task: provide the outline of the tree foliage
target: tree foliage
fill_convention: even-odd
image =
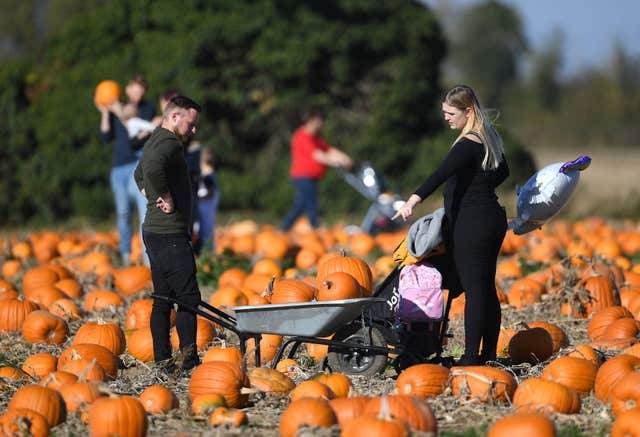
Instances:
[[[287,207],[292,195],[288,180],[289,139],[298,122],[298,110],[309,104],[323,105],[329,115],[324,136],[358,160],[369,159],[397,186],[412,188],[437,164],[432,158],[445,155],[450,140],[442,135],[439,106],[441,92],[439,68],[445,53],[445,42],[434,14],[418,2],[403,0],[376,2],[361,0],[304,1],[296,0],[117,0],[97,3],[70,21],[47,42],[44,59],[39,62],[20,59],[0,64],[0,112],[8,124],[0,128],[7,145],[1,149],[0,180],[4,189],[5,222],[64,219],[76,215],[103,218],[113,211],[108,179],[112,148],[98,141],[99,113],[93,108],[93,90],[99,81],[112,78],[123,84],[136,71],[146,75],[150,84],[150,98],[155,100],[166,87],[177,87],[204,105],[199,139],[214,149],[224,208],[263,209],[280,215]],[[332,173],[321,186],[336,211],[351,211],[364,202]]]

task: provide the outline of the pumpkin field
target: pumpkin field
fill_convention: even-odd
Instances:
[[[152,288],[149,269],[141,264],[140,240],[134,240],[133,267],[117,265],[117,233],[43,231],[3,236],[0,293],[0,403],[4,406],[0,422],[1,435],[167,435],[381,435],[518,436],[589,435],[634,436],[640,432],[640,348],[637,344],[640,322],[640,223],[631,220],[614,223],[595,216],[572,222],[557,220],[523,237],[507,233],[498,263],[497,282],[503,315],[498,360],[484,366],[448,367],[432,363],[416,364],[399,371],[390,363],[383,372],[372,377],[326,372],[322,365],[327,346],[301,347],[293,359],[282,359],[273,370],[268,366],[283,338],[264,334],[260,344],[262,363],[254,363],[251,340],[245,357],[239,352],[237,336],[201,317],[198,322],[197,344],[202,363],[189,374],[168,374],[154,366],[149,322]],[[316,231],[301,221],[287,234],[247,219],[217,229],[217,251],[198,258],[198,274],[203,300],[227,311],[236,306],[353,298],[369,295],[394,267],[392,254],[406,231],[377,234],[350,234],[338,225]],[[463,295],[453,300],[445,356],[459,357],[463,349]],[[177,336],[172,329],[172,342],[177,348]]]

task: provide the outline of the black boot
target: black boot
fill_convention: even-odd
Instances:
[[[201,363],[198,355],[197,350],[195,345],[191,345],[181,350],[182,357],[182,361],[181,370],[184,372],[188,372]]]
[[[464,354],[453,364],[456,366],[469,366],[482,365],[480,358],[478,355],[468,355]]]

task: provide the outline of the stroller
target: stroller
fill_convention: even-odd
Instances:
[[[381,230],[392,228],[396,226],[391,219],[399,209],[403,206],[404,202],[400,196],[389,191],[386,181],[380,172],[373,167],[370,163],[365,161],[357,165],[351,172],[343,169],[338,170],[339,175],[352,187],[372,203],[368,209],[360,226],[361,230],[370,234],[374,235]]]
[[[448,316],[452,300],[461,293],[459,284],[451,258],[439,251],[425,258],[443,275],[443,288],[449,289],[442,319],[432,321],[407,323],[397,320],[396,313],[400,298],[399,287],[400,274],[403,266],[400,262],[375,289],[374,296],[377,300],[372,306],[368,321],[355,320],[336,332],[333,339],[345,343],[384,345],[392,350],[391,354],[396,355],[392,362],[393,367],[399,372],[403,369],[412,365],[425,362],[438,363],[450,367],[453,361],[451,357],[442,357],[443,348],[451,334],[448,333]],[[346,350],[341,347],[333,347],[330,343],[329,352],[322,366],[331,370],[349,374],[372,375],[384,369],[387,365],[387,355],[358,349]]]

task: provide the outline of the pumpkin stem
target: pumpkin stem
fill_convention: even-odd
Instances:
[[[393,418],[391,414],[390,408],[387,396],[382,396],[381,399],[381,404],[379,412],[377,418],[381,420],[389,421],[393,420]]]
[[[271,297],[273,293],[274,285],[276,280],[276,276],[274,275],[273,275],[270,280],[269,283],[262,294],[263,297]]]
[[[79,376],[78,380],[81,382],[86,382],[87,375],[95,366],[96,362],[97,362],[95,358],[93,358],[90,364],[83,370]]]
[[[328,280],[326,280],[321,284],[324,286],[328,289],[331,289],[333,286],[333,282]]]

